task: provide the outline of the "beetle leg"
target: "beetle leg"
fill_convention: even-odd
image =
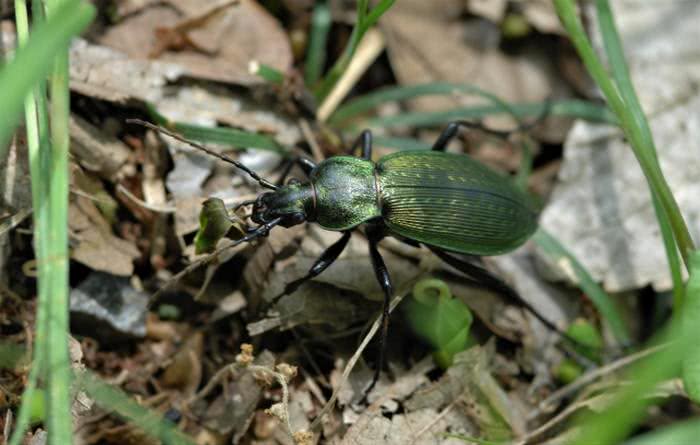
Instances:
[[[381,370],[384,364],[388,333],[390,301],[393,296],[393,288],[388,270],[381,255],[378,250],[377,244],[384,236],[383,231],[378,227],[368,226],[366,233],[368,238],[370,255],[374,271],[377,279],[384,292],[384,298],[381,319],[381,329],[379,349],[379,354],[373,378],[370,384],[364,392],[365,399],[376,384],[379,378]]]
[[[312,266],[306,275],[287,284],[283,292],[272,299],[272,304],[273,303],[283,296],[294,292],[305,282],[315,277],[321,273],[335,261],[346,247],[351,235],[350,230],[343,233],[342,237],[324,251]]]
[[[551,98],[547,98],[540,114],[535,120],[530,123],[524,123],[519,121],[519,125],[511,130],[497,130],[491,129],[478,122],[462,121],[456,121],[449,123],[432,147],[432,151],[445,151],[447,145],[457,134],[460,127],[476,129],[501,138],[506,139],[514,132],[524,132],[529,130],[543,122],[550,113],[552,105]]]
[[[353,156],[355,151],[362,144],[362,159],[371,160],[372,154],[372,134],[370,130],[364,130],[356,140],[353,144],[349,152]]]
[[[304,172],[308,176],[314,168],[318,165],[311,160],[307,158],[301,156],[297,156],[287,161],[282,174],[276,183],[277,187],[283,185],[288,176],[291,171],[292,167],[295,165],[299,166]]]
[[[452,255],[434,246],[426,245],[430,250],[446,263],[468,276],[470,282],[494,291],[504,296],[514,304],[525,309],[535,317],[550,330],[557,333],[571,345],[577,348],[590,349],[590,346],[581,343],[571,337],[542,315],[514,289],[500,279],[496,277],[487,270],[475,264],[470,263]],[[586,366],[594,366],[594,364],[573,349],[567,349],[566,352],[570,353],[578,362]]]

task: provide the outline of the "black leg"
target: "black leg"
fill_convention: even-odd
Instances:
[[[444,151],[447,145],[458,133],[460,127],[475,129],[505,139],[515,132],[520,132],[527,131],[544,121],[551,111],[551,99],[548,98],[546,101],[542,111],[538,117],[532,123],[520,123],[515,129],[504,131],[490,129],[482,124],[477,122],[463,121],[456,121],[449,123],[438,139],[433,145],[432,150],[437,151]]]
[[[391,299],[393,295],[393,288],[387,268],[378,250],[377,244],[384,236],[383,229],[373,226],[368,226],[367,233],[369,244],[370,255],[376,277],[384,293],[384,298],[381,319],[381,326],[379,352],[375,370],[372,381],[365,391],[364,397],[366,398],[376,384],[379,378],[381,370],[384,364],[387,340],[389,321],[389,311]]]
[[[282,174],[276,184],[278,186],[283,185],[289,174],[293,166],[298,165],[304,172],[308,176],[311,172],[317,165],[316,163],[309,159],[301,156],[297,156],[297,157],[289,159],[286,163]]]
[[[478,129],[486,133],[494,135],[502,138],[506,138],[513,132],[505,131],[500,131],[489,129],[479,123],[466,121],[455,121],[451,123],[450,122],[434,144],[432,148],[433,151],[443,151],[446,149],[447,145],[458,133],[460,127],[472,128],[473,129]]]
[[[343,233],[342,237],[324,251],[312,266],[307,274],[304,276],[287,284],[283,292],[275,297],[272,301],[273,303],[285,295],[288,295],[294,292],[305,282],[320,274],[336,260],[345,248],[351,236],[351,232],[349,231]]]
[[[546,326],[556,332],[562,333],[554,324],[541,315],[511,287],[485,269],[477,265],[470,263],[432,246],[426,246],[435,254],[446,263],[465,274],[469,277],[469,281],[475,284],[492,290],[506,297],[513,303],[528,310]]]
[[[557,333],[571,345],[579,349],[590,347],[577,341],[561,330],[537,311],[534,307],[520,296],[514,289],[482,267],[463,260],[433,246],[426,245],[429,249],[445,262],[468,276],[468,281],[476,285],[490,289],[504,296],[517,306],[524,308],[532,314],[550,330]],[[573,350],[567,349],[570,354],[582,364],[589,366],[591,362]]]
[[[356,140],[353,144],[349,152],[353,156],[355,151],[361,144],[362,148],[362,159],[371,160],[372,154],[372,135],[370,130],[364,130]]]

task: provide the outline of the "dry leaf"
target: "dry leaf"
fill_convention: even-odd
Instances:
[[[262,83],[261,79],[248,73],[248,65],[251,60],[256,60],[285,72],[291,67],[292,57],[289,41],[282,27],[266,10],[253,0],[241,0],[239,4],[232,6],[197,24],[187,33],[190,43],[178,51],[165,51],[157,58],[162,61],[173,62],[183,67],[189,76],[211,80],[246,85]],[[194,0],[172,0],[142,9],[110,28],[98,39],[99,43],[109,46],[124,52],[134,59],[145,60],[160,47],[155,33],[158,28],[171,28],[180,23],[203,16],[202,2]],[[207,8],[216,8],[219,4],[207,3]]]
[[[69,211],[69,229],[72,233],[71,240],[73,244],[71,251],[71,258],[84,264],[91,269],[121,276],[131,276],[133,272],[133,261],[141,255],[135,245],[114,235],[108,223],[91,200],[78,195],[70,204]]]
[[[143,101],[154,101],[162,97],[164,85],[169,81],[173,81],[183,74],[183,68],[173,63],[144,60],[133,60],[124,53],[105,46],[95,45],[81,39],[74,39],[70,49],[70,89],[84,95],[114,102],[124,103],[130,99],[137,99]]]

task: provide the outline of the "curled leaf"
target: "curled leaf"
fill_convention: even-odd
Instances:
[[[230,237],[237,239],[241,237],[245,234],[244,223],[240,220],[231,218],[222,200],[218,198],[209,198],[203,203],[200,215],[200,227],[194,239],[196,254],[206,253],[210,253],[214,251],[219,240],[233,232]]]

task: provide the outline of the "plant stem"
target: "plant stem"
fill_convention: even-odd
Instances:
[[[611,108],[618,118],[622,129],[630,143],[634,153],[646,177],[653,194],[657,197],[668,218],[685,265],[689,268],[689,257],[695,248],[692,238],[675,199],[659,167],[656,157],[652,139],[648,138],[634,113],[629,110],[633,105],[626,101],[617,85],[615,85],[595,53],[576,14],[575,8],[572,0],[554,0],[555,7],[562,22],[588,70],[603,92]]]

